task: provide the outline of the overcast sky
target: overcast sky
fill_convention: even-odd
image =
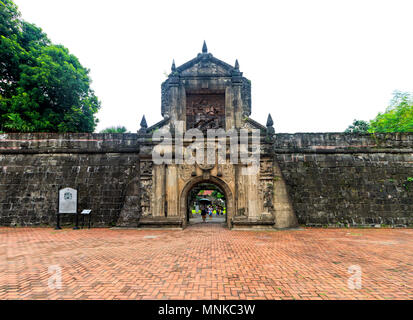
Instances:
[[[98,115],[100,122],[97,131],[112,125],[123,125],[135,133],[144,113],[150,126],[161,119],[161,86],[174,58],[178,66],[193,58],[200,52],[205,38],[210,54],[232,65],[238,58],[241,70],[252,82],[252,118],[265,124],[268,113],[272,114],[277,132],[306,132],[343,131],[355,118],[369,120],[386,108],[394,90],[413,91],[413,1],[366,1],[360,0],[328,1],[239,1],[199,1],[69,0],[15,0],[21,11],[24,19],[41,27],[55,43],[62,44],[78,57],[83,65],[91,70],[92,86],[102,103],[102,108]]]

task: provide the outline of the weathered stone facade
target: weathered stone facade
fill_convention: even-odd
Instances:
[[[162,121],[148,128],[144,119],[138,134],[0,134],[0,224],[4,226],[54,224],[57,209],[58,189],[71,186],[79,191],[79,209],[92,209],[94,226],[144,227],[165,226],[186,227],[188,219],[187,201],[190,191],[198,185],[207,182],[215,185],[224,192],[227,202],[227,222],[229,227],[260,227],[290,228],[299,224],[314,225],[370,225],[383,224],[409,226],[413,223],[413,185],[408,177],[413,177],[413,134],[400,134],[355,136],[336,133],[274,134],[272,119],[264,126],[251,119],[251,84],[239,70],[238,62],[231,66],[213,57],[204,46],[203,51],[194,59],[177,68],[173,64],[171,74],[162,85]],[[243,164],[232,164],[228,161],[224,164],[168,164],[156,165],[152,160],[152,152],[157,143],[151,138],[157,130],[167,130],[173,134],[178,120],[183,124],[183,130],[194,128],[205,130],[209,128],[236,129],[258,129],[261,133],[261,156],[259,173],[254,175],[241,175]],[[64,223],[73,219],[69,216],[64,216]],[[171,142],[175,145],[177,140],[172,136]]]
[[[141,214],[147,219],[151,214],[162,223],[167,223],[159,208],[157,214],[153,211],[155,199],[153,184],[156,179],[152,172],[155,167],[149,158],[150,145],[146,154],[137,134],[2,134],[0,140],[0,224],[4,226],[54,224],[59,188],[69,186],[79,190],[79,207],[93,209],[93,222],[99,226],[123,225],[137,226]],[[413,184],[407,181],[413,174],[413,134],[394,134],[371,136],[351,136],[338,133],[322,133],[316,134],[304,133],[300,134],[278,134],[274,135],[273,156],[276,163],[273,167],[273,184],[274,188],[273,207],[271,209],[271,196],[263,178],[259,190],[263,205],[279,221],[288,216],[282,213],[289,210],[289,198],[299,223],[309,225],[368,224],[411,225],[413,221]],[[193,177],[191,168],[183,166],[178,169],[177,178],[181,187],[190,181],[200,180],[201,175]],[[233,188],[235,184],[230,181],[234,175],[235,167],[229,165],[221,168],[222,177],[214,179],[225,181]],[[174,212],[168,212],[168,218],[179,222],[184,220],[178,213],[179,203]],[[239,216],[233,216],[234,220],[245,220],[245,211],[240,207]],[[243,198],[245,191],[240,190],[236,196]],[[167,176],[167,182],[175,186],[174,181]],[[262,169],[268,178],[270,169]],[[176,192],[182,194],[181,189],[175,187]]]
[[[381,224],[397,226],[413,226],[413,183],[409,181],[413,176],[413,134],[382,134],[359,136],[355,136],[338,133],[313,133],[315,134],[276,135],[276,141],[274,145],[274,152],[283,173],[299,223],[316,226],[331,225],[343,226],[352,225],[372,226]]]

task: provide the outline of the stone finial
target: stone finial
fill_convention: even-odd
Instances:
[[[141,127],[138,132],[138,134],[145,135],[147,132],[148,125],[147,124],[145,116],[143,115],[140,125]]]
[[[238,59],[236,59],[234,68],[233,68],[231,72],[232,74],[232,82],[235,83],[241,83],[242,81],[241,76],[242,78],[242,74],[239,69],[239,64]]]
[[[208,51],[205,39],[203,45],[202,49],[202,53],[207,53]]]
[[[176,71],[175,61],[173,60],[171,68],[171,71],[174,72]]]
[[[276,133],[275,132],[275,131],[273,127],[274,123],[272,119],[271,114],[269,114],[268,117],[266,126],[267,128],[267,135],[270,136]]]
[[[143,115],[140,125],[142,129],[147,129],[148,127],[145,116]]]
[[[267,123],[266,126],[268,127],[272,127],[274,124],[273,120],[271,116],[271,114],[269,114],[267,119]]]
[[[235,66],[235,70],[239,70],[239,63],[237,59],[236,58]]]

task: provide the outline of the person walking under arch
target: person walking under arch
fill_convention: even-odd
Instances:
[[[206,208],[203,206],[201,210],[201,214],[203,222],[206,222],[206,218],[207,212]]]

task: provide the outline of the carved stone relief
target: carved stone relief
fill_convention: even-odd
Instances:
[[[197,163],[197,164],[201,170],[202,169],[204,171],[212,170],[215,166],[215,164],[210,164],[206,163],[206,161],[203,163]]]
[[[141,200],[142,216],[146,216],[151,214],[151,205],[152,185],[152,179],[148,179],[150,180],[141,180]]]
[[[188,165],[184,164],[179,166],[179,177],[184,181],[186,181],[190,179],[194,170],[194,169],[193,165]]]
[[[223,175],[223,178],[228,182],[232,182],[234,178],[234,168],[232,164],[223,164],[219,166]]]
[[[273,176],[273,164],[272,160],[268,159],[262,159],[260,163],[260,177],[263,178],[272,178]]]
[[[272,213],[274,210],[273,195],[274,197],[274,188],[273,183],[268,182],[268,181],[263,180],[261,181],[260,182],[259,190],[260,194],[262,203],[263,201],[263,206],[265,210]]]
[[[241,128],[244,129],[249,129],[253,130],[251,129],[256,129],[255,127],[248,122],[247,121],[243,121]]]
[[[153,163],[152,161],[142,161],[140,164],[140,172],[141,176],[150,176],[152,175]]]
[[[225,129],[225,94],[189,94],[187,97],[186,115],[187,121],[187,129],[196,128],[200,130],[214,129],[223,128]]]

